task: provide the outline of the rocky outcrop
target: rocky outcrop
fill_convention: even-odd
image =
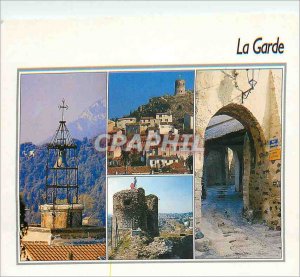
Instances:
[[[193,242],[192,235],[186,236],[160,237],[151,238],[144,233],[141,235],[132,237],[129,235],[123,238],[118,247],[114,250],[110,256],[110,259],[127,260],[134,260],[141,259],[139,260],[158,259],[186,259],[193,258]]]

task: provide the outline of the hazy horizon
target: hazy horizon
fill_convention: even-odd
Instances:
[[[159,198],[158,213],[178,213],[193,212],[193,180],[192,176],[155,176],[151,177],[139,176],[137,179],[137,187],[142,187],[145,191],[145,195],[154,194]],[[109,177],[108,180],[107,191],[108,189],[108,196],[107,200],[108,202],[108,214],[112,214],[113,209],[112,200],[113,194],[117,192],[125,189],[129,189],[134,177],[133,176],[129,177],[121,176],[123,177]]]
[[[40,144],[53,135],[57,128],[61,117],[61,112],[58,108],[64,98],[69,108],[64,114],[67,124],[77,119],[83,111],[99,100],[106,100],[106,73],[92,72],[86,72],[82,73],[74,72],[66,73],[51,73],[21,74],[20,77],[20,138],[20,143],[29,142],[36,144]]]

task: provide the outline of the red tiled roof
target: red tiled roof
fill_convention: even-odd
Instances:
[[[23,245],[27,254],[31,260],[40,261],[57,261],[70,260],[70,255],[73,256],[71,260],[98,260],[102,257],[106,257],[106,245],[97,243],[98,244],[78,245],[53,245],[39,244],[41,243],[36,244],[26,243],[24,241]]]
[[[173,169],[185,168],[184,167],[184,165],[183,164],[178,162],[175,162],[173,163],[169,166]]]
[[[178,157],[176,156],[170,156],[154,155],[149,155],[149,157],[147,158],[152,159],[157,159],[172,160],[178,160]]]
[[[169,166],[173,173],[175,173],[182,174],[187,173],[187,169],[186,168],[182,163],[178,162],[175,162],[173,163]]]
[[[149,166],[128,166],[127,168],[127,172],[126,174],[132,174],[139,173],[150,174],[151,170],[151,167]],[[108,175],[114,175],[121,174],[125,174],[125,168],[126,167],[123,166],[119,167],[108,167]]]

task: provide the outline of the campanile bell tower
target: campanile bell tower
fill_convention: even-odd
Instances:
[[[46,168],[46,179],[45,183],[46,195],[46,204],[40,206],[41,214],[41,227],[54,229],[63,228],[80,227],[82,224],[82,217],[83,205],[78,204],[78,169],[77,146],[70,134],[64,119],[64,113],[68,108],[63,99],[59,108],[62,112],[58,127],[50,143],[47,145],[48,153]]]

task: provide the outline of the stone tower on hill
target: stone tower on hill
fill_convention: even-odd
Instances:
[[[112,240],[113,246],[117,235],[130,231],[139,229],[145,232],[154,237],[159,235],[158,220],[158,197],[152,194],[145,196],[145,192],[143,188],[123,190],[114,194],[113,197],[113,207],[112,230]]]
[[[183,79],[177,79],[175,82],[175,91],[174,95],[182,95],[186,94],[185,85],[185,80]]]

